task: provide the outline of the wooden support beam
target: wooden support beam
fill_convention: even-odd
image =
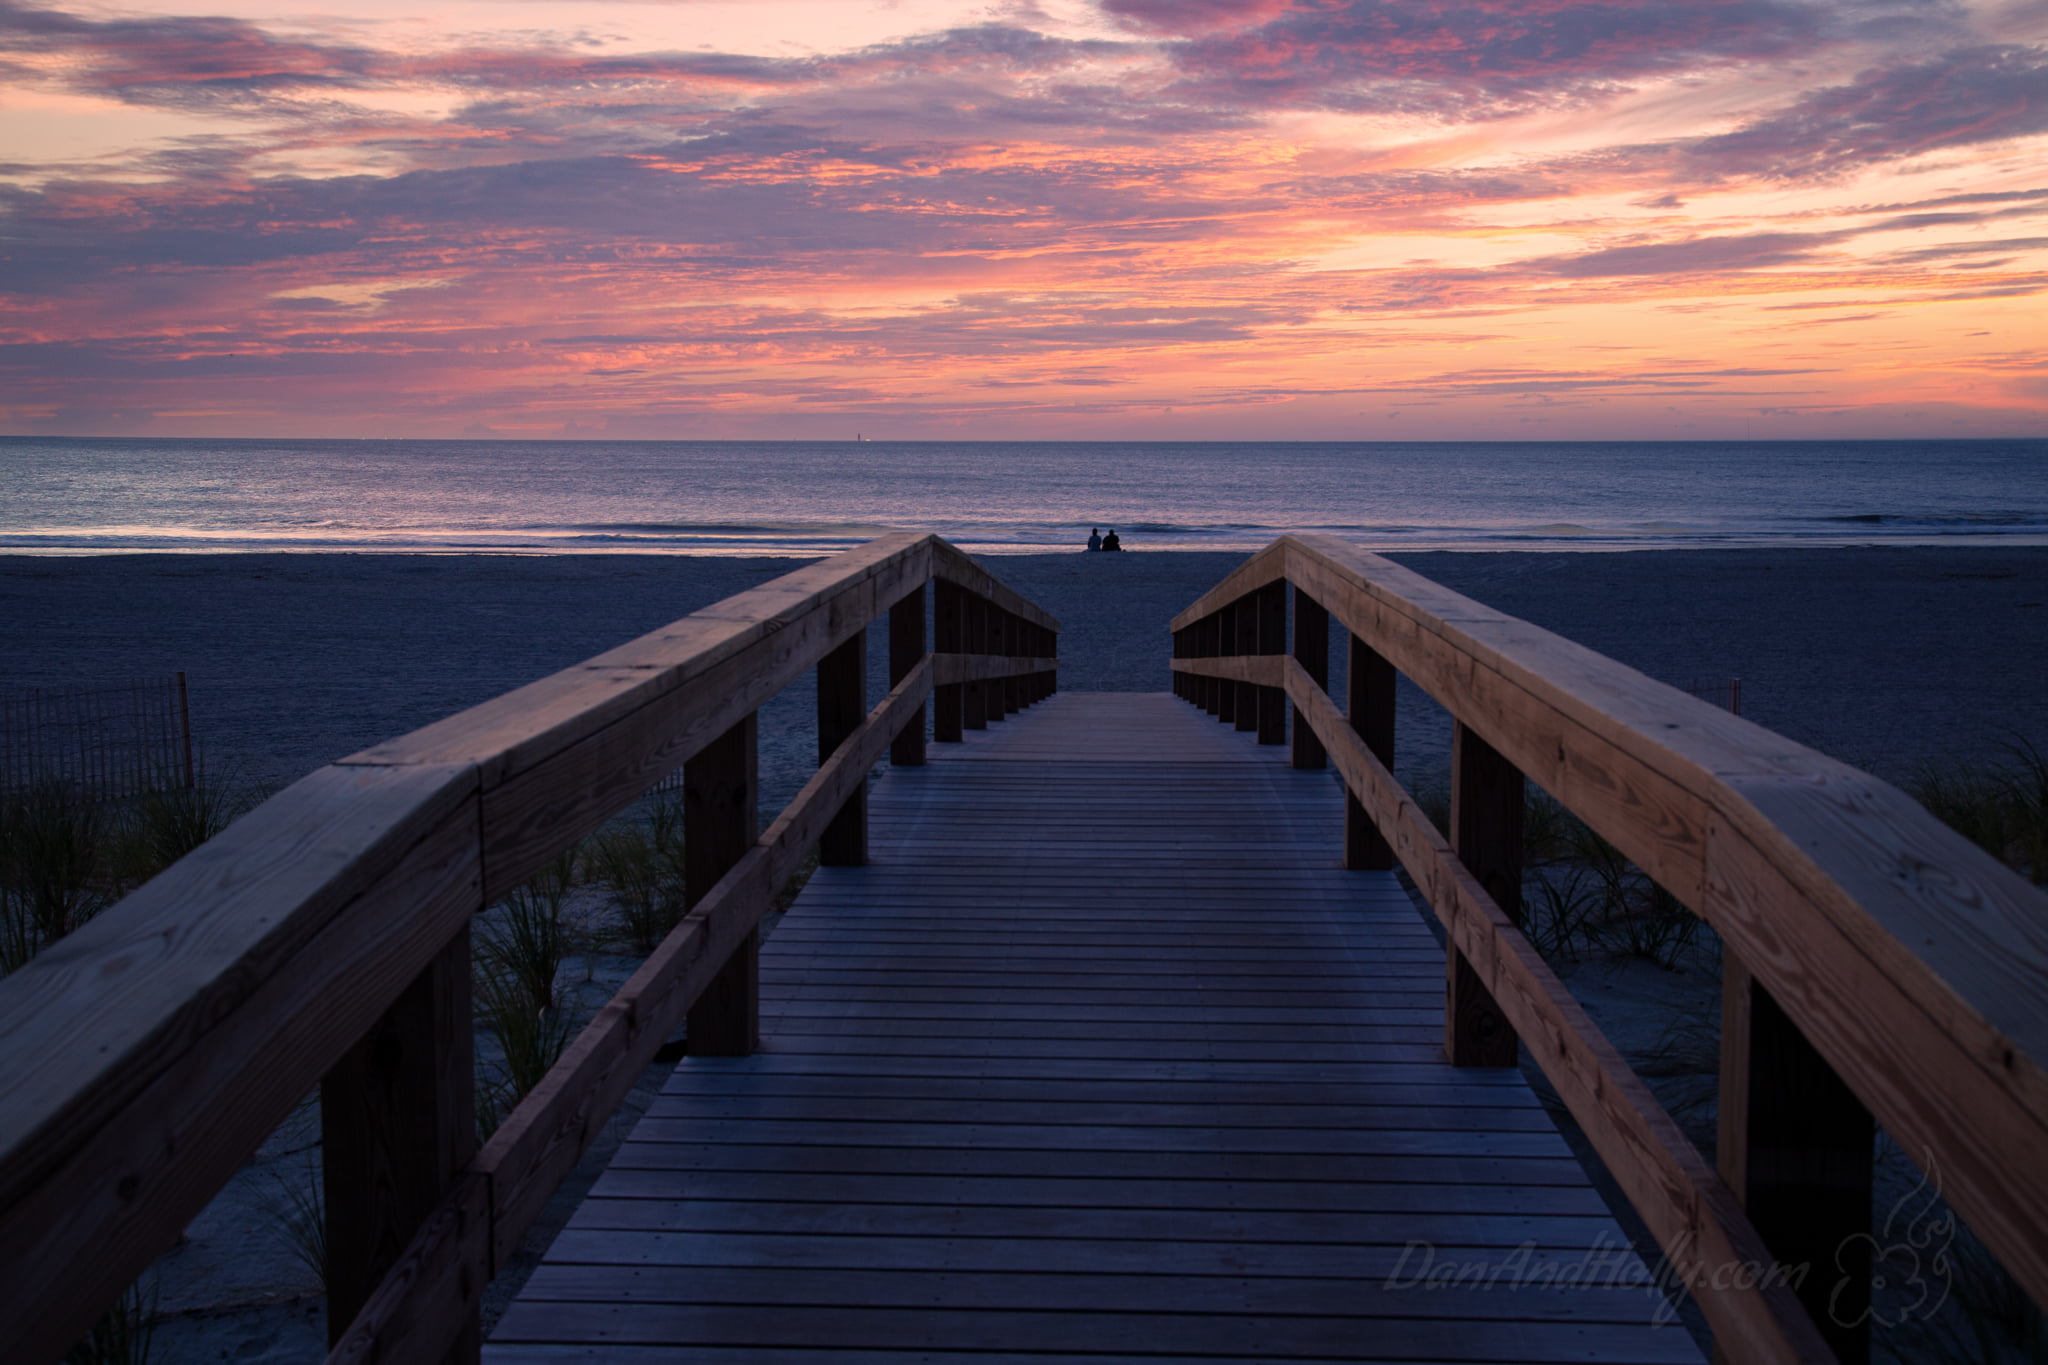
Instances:
[[[1239,603],[1233,602],[1224,606],[1217,614],[1217,641],[1215,655],[1220,658],[1235,657],[1241,653],[1237,646],[1237,624],[1240,611]],[[1214,714],[1221,723],[1235,725],[1239,692],[1235,680],[1219,680]]]
[[[1296,589],[1293,593],[1293,655],[1314,683],[1327,692],[1329,679],[1329,613],[1307,593]],[[1297,706],[1292,716],[1292,742],[1291,765],[1297,769],[1324,769],[1327,764],[1327,751]]]
[[[1394,764],[1396,675],[1392,664],[1354,633],[1349,638],[1347,681],[1349,723],[1379,762],[1390,771]],[[1345,824],[1345,866],[1361,870],[1390,870],[1395,864],[1393,851],[1355,795],[1347,792]]]
[[[1011,690],[1011,678],[1005,676],[992,680],[989,690],[989,712],[991,721],[1003,721],[1017,709]],[[991,607],[991,635],[987,653],[998,656],[1010,656],[1013,652],[1010,642],[1011,616],[998,607]]]
[[[867,665],[864,629],[824,656],[817,666],[817,719],[819,764],[828,763],[844,741],[859,728],[867,713],[866,688]],[[820,863],[826,866],[861,866],[867,863],[867,795],[865,781],[855,788],[827,827],[819,842]]]
[[[328,1073],[321,1084],[322,1148],[326,1222],[328,1342],[338,1344],[357,1315],[455,1185],[476,1150],[470,933],[466,924]],[[479,1359],[478,1313],[484,1282],[468,1277],[442,1312],[457,1319],[444,1362],[457,1365]]]
[[[965,631],[964,652],[975,654],[989,653],[989,619],[991,607],[986,599],[970,594],[966,600],[964,613]],[[987,729],[989,718],[987,683],[979,679],[970,679],[964,684],[963,701],[963,726],[968,729]]]
[[[966,592],[957,584],[941,577],[933,585],[934,609],[933,649],[935,653],[963,653],[966,647],[965,614]],[[942,682],[935,687],[932,700],[934,743],[961,743],[964,723],[964,684]]]
[[[1257,630],[1256,653],[1265,656],[1284,655],[1287,651],[1287,583],[1283,580],[1276,580],[1257,591]],[[1262,745],[1281,745],[1286,743],[1288,704],[1283,687],[1262,685],[1257,688],[1257,721],[1258,743]]]
[[[1231,653],[1237,656],[1254,656],[1261,653],[1259,646],[1259,599],[1257,593],[1247,593],[1234,605],[1234,635]],[[1234,683],[1233,715],[1232,722],[1235,729],[1241,732],[1256,732],[1259,724],[1259,685],[1245,679]]]
[[[686,907],[701,901],[755,844],[758,831],[758,752],[756,715],[750,714],[684,764],[684,863]],[[701,1056],[746,1056],[753,1052],[758,1037],[758,931],[750,931],[688,1012],[687,1042],[690,1053]]]
[[[889,680],[892,688],[903,681],[927,653],[926,605],[927,589],[920,585],[891,608],[889,619]],[[923,766],[926,761],[926,709],[922,705],[891,745],[890,760],[893,766]]]
[[[1734,954],[1724,949],[1718,1165],[1779,1267],[1805,1269],[1792,1283],[1798,1296],[1843,1365],[1862,1365],[1870,1359],[1869,1317],[1872,1267],[1872,1201],[1876,1128],[1871,1115]]]
[[[1453,728],[1451,846],[1503,915],[1520,924],[1525,783],[1522,774],[1467,726],[1457,722]],[[1449,947],[1446,962],[1445,1049],[1454,1067],[1513,1067],[1518,1061],[1518,1038],[1480,977],[1456,945]]]

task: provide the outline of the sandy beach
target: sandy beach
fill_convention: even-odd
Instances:
[[[98,557],[0,557],[0,689],[111,681],[184,669],[190,680],[195,728],[212,763],[264,784],[281,784],[329,760],[479,702],[795,567],[796,560],[657,556],[135,555]],[[2015,736],[2048,739],[2048,549],[1837,549],[1561,553],[1443,553],[1402,555],[1402,562],[1481,601],[1556,631],[1669,683],[1741,677],[1745,715],[1784,734],[1896,780],[1926,761],[1991,754]],[[995,572],[1063,620],[1061,686],[1075,690],[1162,690],[1168,685],[1166,621],[1240,561],[1233,553],[1039,554],[992,559]],[[778,806],[813,761],[808,680],[799,680],[763,716],[764,799]],[[1446,726],[1417,693],[1403,709],[1400,767],[1415,773],[1441,761]]]

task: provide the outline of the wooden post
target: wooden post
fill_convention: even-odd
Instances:
[[[328,1342],[335,1345],[426,1219],[434,1212],[476,1151],[470,931],[466,925],[324,1077],[320,1088],[326,1229]],[[485,1284],[463,1284],[462,1302],[445,1306],[450,1315],[461,1314],[465,1324],[444,1361],[451,1365],[479,1360],[478,1310]]]
[[[861,724],[867,712],[865,630],[861,630],[822,657],[816,668],[819,763],[821,767]],[[864,781],[848,798],[821,835],[819,845],[820,864],[826,866],[861,866],[867,863],[867,795]]]
[[[965,613],[966,628],[965,651],[976,656],[989,653],[989,602],[977,595],[968,592]],[[964,684],[964,727],[971,729],[986,729],[988,722],[987,684],[980,681],[971,681]]]
[[[1319,688],[1327,691],[1329,678],[1329,615],[1327,609],[1296,587],[1293,593],[1293,655]],[[1324,769],[1327,763],[1326,749],[1297,707],[1293,711],[1291,764],[1295,769]]]
[[[1453,726],[1451,844],[1462,862],[1509,919],[1520,922],[1524,805],[1523,774],[1460,721]],[[1489,992],[1463,955],[1454,946],[1446,951],[1446,1052],[1453,1066],[1490,1067],[1516,1066],[1519,1041]]]
[[[1003,609],[992,604],[989,609],[990,626],[989,653],[999,656],[1007,656],[1011,653],[1010,640],[1011,614]],[[990,721],[1003,721],[1017,709],[1010,694],[1010,678],[990,679],[988,690],[988,711]]]
[[[1197,622],[1191,657],[1202,658],[1215,657],[1220,628],[1220,616],[1215,612]],[[1194,682],[1196,704],[1213,717],[1218,713],[1218,691],[1212,684],[1215,680],[1206,676],[1198,676]]]
[[[1394,764],[1396,673],[1390,662],[1355,635],[1349,637],[1347,692],[1348,721],[1380,763],[1391,771]],[[1396,862],[1391,848],[1356,798],[1347,792],[1345,826],[1345,867],[1363,870],[1391,870]]]
[[[756,716],[751,713],[684,763],[683,808],[684,832],[684,896],[686,905],[697,904],[753,845],[758,836],[758,756]],[[758,930],[741,943],[687,1014],[687,1047],[690,1054],[704,1056],[744,1056],[752,1053],[758,1034]]]
[[[1257,653],[1268,656],[1284,656],[1287,651],[1287,582],[1277,580],[1258,590],[1257,620],[1258,624]],[[1287,699],[1284,687],[1256,686],[1258,743],[1262,745],[1281,745],[1287,742]]]
[[[964,651],[964,624],[965,594],[959,585],[944,579],[935,579],[933,587],[934,605],[933,645],[936,653],[959,653]],[[964,718],[964,686],[958,683],[935,685],[933,695],[933,740],[940,743],[961,743]]]
[[[921,584],[891,608],[889,619],[889,679],[892,689],[903,681],[926,654],[926,589]],[[920,766],[926,763],[925,736],[926,708],[921,706],[892,743],[890,757],[893,766]]]
[[[1217,615],[1218,624],[1217,657],[1227,657],[1237,655],[1237,625],[1239,610],[1238,603],[1231,603],[1220,609]],[[1226,679],[1220,679],[1217,694],[1216,716],[1219,721],[1228,724],[1235,724],[1238,693],[1236,683]]]
[[[1775,1261],[1795,1277],[1787,1279],[1842,1365],[1862,1365],[1870,1359],[1871,1238],[1875,1124],[1868,1111],[1737,958],[1724,947],[1718,1165],[1724,1180],[1736,1193]]]
[[[1240,657],[1260,653],[1260,637],[1259,624],[1260,604],[1258,592],[1243,595],[1235,605],[1235,635],[1232,653]],[[1246,732],[1256,731],[1259,726],[1259,687],[1250,682],[1234,682],[1233,725],[1236,730]]]

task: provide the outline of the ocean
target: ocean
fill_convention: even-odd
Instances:
[[[335,440],[197,440],[0,437],[0,552],[56,554],[150,552],[338,551],[543,553],[813,554],[835,551],[895,528],[932,529],[976,553],[1023,553],[1081,545],[1092,527],[1115,528],[1127,550],[1251,550],[1285,531],[1328,532],[1387,550],[1470,549],[1556,550],[1942,544],[2048,545],[2048,440],[1517,443],[655,442]]]

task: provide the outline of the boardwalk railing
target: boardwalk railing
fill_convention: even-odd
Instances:
[[[1058,623],[936,536],[898,533],[785,576],[526,687],[312,773],[0,985],[0,1338],[9,1362],[53,1362],[180,1232],[315,1084],[322,1090],[332,1360],[391,1362],[474,1358],[479,1296],[660,1047],[686,1019],[692,1053],[743,1054],[755,1044],[755,926],[812,844],[828,864],[865,860],[865,777],[885,751],[900,765],[923,762],[926,699],[940,742],[1018,709],[1054,690]],[[480,1150],[476,1150],[470,1023],[470,919],[682,764],[688,913]],[[767,830],[755,836],[755,710],[812,665],[817,667],[821,768]],[[887,615],[891,692],[870,711],[865,702],[865,627]],[[933,583],[935,649],[926,649],[927,582]]]
[[[2037,1303],[2048,1292],[2048,899],[1888,785],[1549,633],[1464,598],[1382,558],[1326,536],[1286,536],[1260,552],[1173,620],[1175,692],[1268,743],[1285,743],[1291,702],[1295,766],[1335,766],[1347,790],[1346,862],[1353,867],[1404,867],[1448,931],[1446,1053],[1458,1065],[1514,1065],[1520,1036],[1706,1315],[1726,1361],[1858,1360],[1867,1350],[1874,1122],[1893,1137]],[[1521,825],[1526,774],[1718,931],[1725,949],[1718,1170],[1709,1167],[1520,932]],[[1452,837],[1447,842],[1392,777],[1395,674],[1405,674],[1453,715]],[[1330,618],[1349,631],[1348,715],[1327,695]],[[1288,654],[1288,585],[1293,585],[1292,654]]]

